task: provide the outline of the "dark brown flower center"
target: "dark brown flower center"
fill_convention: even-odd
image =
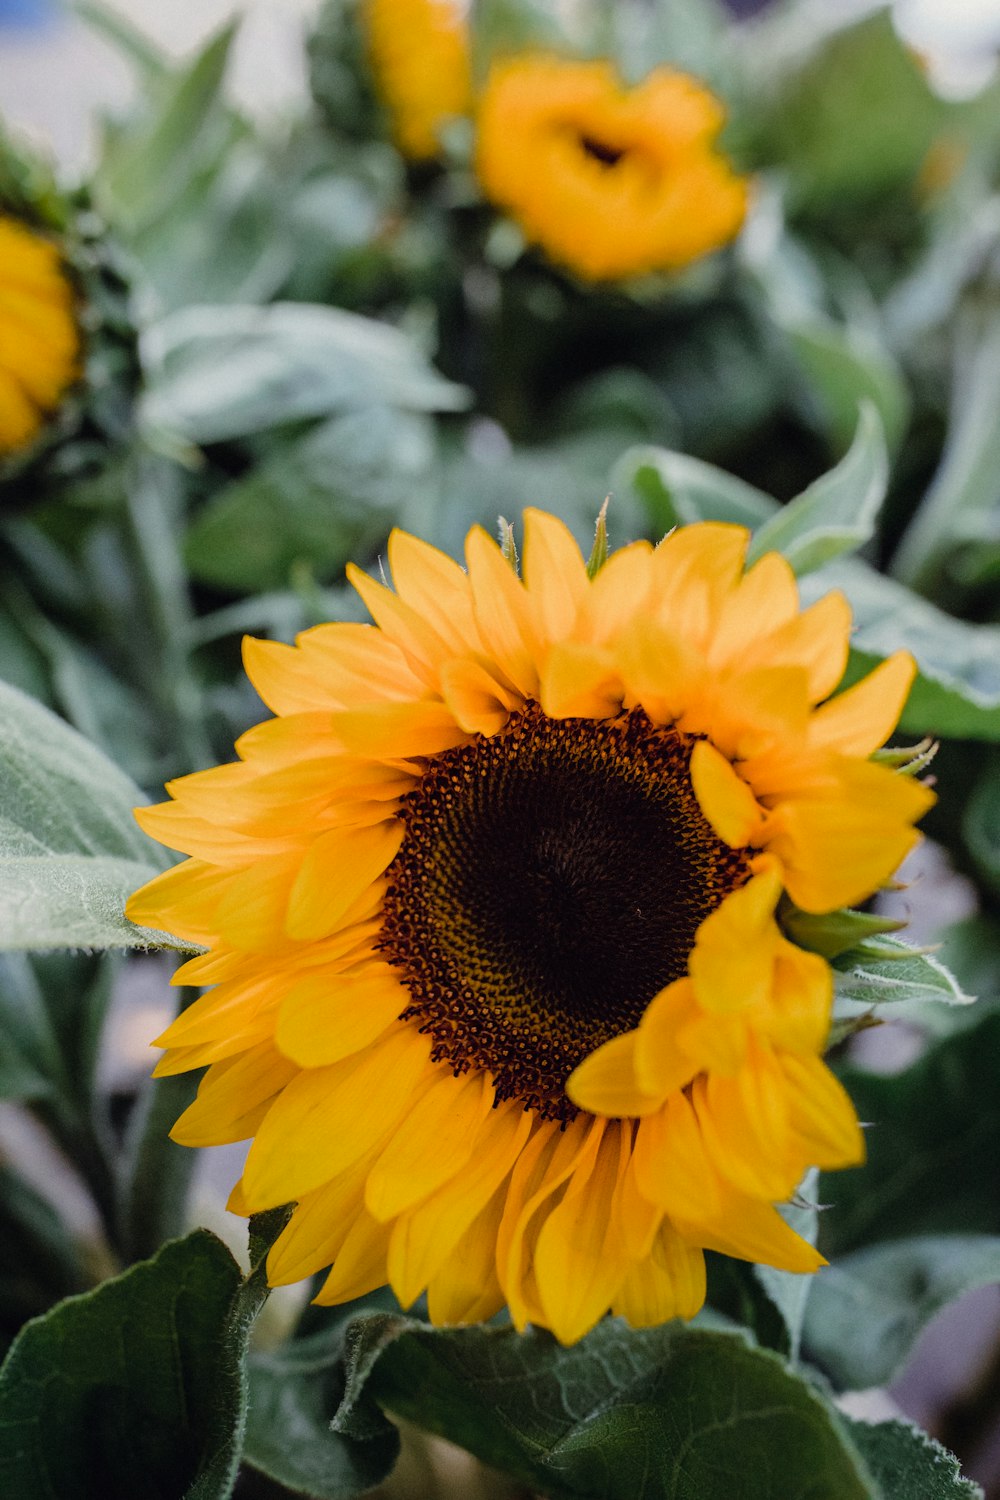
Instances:
[[[547,1118],[569,1119],[576,1112],[563,1090],[570,1072],[597,1047],[636,1026],[650,1000],[662,987],[684,974],[697,927],[748,874],[747,852],[732,850],[718,838],[700,810],[689,776],[692,737],[652,725],[640,710],[610,720],[548,719],[532,704],[497,733],[435,757],[414,790],[402,802],[405,839],[388,873],[381,946],[413,996],[403,1018],[417,1020],[433,1040],[432,1057],[452,1063],[456,1073],[482,1067],[493,1073],[498,1099],[518,1098]]]
[[[616,166],[625,154],[624,148],[615,147],[590,135],[582,134],[580,138],[580,144],[585,154],[605,166],[610,167]]]

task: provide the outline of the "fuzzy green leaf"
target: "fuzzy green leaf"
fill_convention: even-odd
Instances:
[[[238,1268],[221,1242],[202,1230],[165,1246],[154,1259],[137,1265],[94,1291],[64,1301],[22,1329],[0,1371],[0,1493],[28,1500],[131,1500],[140,1495],[146,1500],[225,1500],[235,1471],[232,1445],[240,1375],[225,1333],[241,1280]]]
[[[105,755],[51,712],[16,689],[0,681],[0,950],[82,947],[183,947],[176,940],[128,922],[122,912],[127,895],[165,868],[166,857],[136,826],[132,808],[145,800],[137,788]]]
[[[977,1484],[961,1476],[958,1460],[945,1448],[925,1433],[905,1422],[895,1421],[872,1424],[850,1420],[847,1424],[853,1444],[860,1452],[886,1500],[983,1500],[983,1492]]]
[[[369,1439],[379,1431],[379,1406],[463,1446],[485,1461],[549,1496],[599,1500],[703,1500],[707,1494],[725,1494],[739,1500],[869,1500],[873,1492],[861,1464],[844,1440],[838,1418],[813,1388],[789,1372],[775,1354],[750,1347],[738,1336],[673,1325],[631,1332],[618,1320],[607,1320],[577,1345],[564,1349],[547,1334],[499,1329],[431,1330],[402,1319],[374,1316],[350,1329],[346,1397],[334,1425],[337,1430]]]
[[[807,913],[785,901],[780,912],[781,924],[794,942],[800,946],[831,960],[855,947],[867,938],[892,932],[904,926],[904,922],[848,908],[825,914]]]
[[[322,1500],[347,1500],[381,1481],[391,1471],[400,1450],[397,1431],[389,1425],[371,1440],[360,1441],[332,1431],[330,1424],[344,1394],[343,1334],[352,1317],[352,1307],[336,1311],[324,1327],[275,1350],[254,1355],[250,1363],[250,1402],[244,1460],[294,1494]],[[386,1293],[367,1299],[367,1306],[387,1305],[393,1300]]]
[[[890,935],[883,935],[840,955],[835,961],[835,980],[837,1001],[847,1001],[863,1008],[888,1003],[937,1001],[952,1005],[969,1005],[977,998],[964,993],[955,978],[935,954],[919,952],[910,945]]]

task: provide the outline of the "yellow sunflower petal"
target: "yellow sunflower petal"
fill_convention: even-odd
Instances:
[[[480,527],[471,529],[466,541],[466,557],[475,616],[485,651],[491,655],[506,677],[525,698],[537,696],[538,686],[538,660],[542,650],[537,639],[528,593],[495,543]]]
[[[520,1154],[531,1129],[531,1118],[523,1109],[510,1105],[499,1108],[492,1118],[492,1128],[484,1132],[468,1169],[460,1178],[443,1184],[417,1207],[399,1216],[391,1231],[388,1254],[388,1280],[403,1306],[409,1306],[439,1271],[475,1219],[506,1180]]]
[[[722,1183],[709,1157],[696,1114],[686,1094],[680,1091],[670,1095],[661,1110],[640,1122],[635,1138],[634,1157],[637,1186],[645,1197],[672,1217],[696,1222],[717,1217],[721,1210],[723,1195]]]
[[[724,601],[739,584],[749,533],[745,527],[713,522],[676,529],[656,548],[653,558],[652,604],[658,621],[683,633],[685,640],[701,649],[707,647]]]
[[[785,1053],[778,1059],[786,1080],[792,1125],[802,1140],[809,1163],[827,1169],[858,1165],[865,1159],[864,1138],[852,1103],[844,1088],[820,1058],[812,1055]]]
[[[386,1283],[387,1228],[373,1220],[363,1208],[358,1209],[330,1273],[314,1300],[317,1305],[333,1305],[363,1297]]]
[[[554,718],[578,717],[603,718],[619,713],[622,700],[622,683],[611,651],[597,647],[568,642],[554,645],[547,654],[540,682],[540,702],[545,713]]]
[[[402,842],[403,826],[397,819],[370,827],[337,829],[315,839],[302,858],[288,900],[286,927],[289,936],[302,940],[321,938],[333,930],[352,904],[392,862]]]
[[[482,649],[474,614],[468,576],[453,559],[417,537],[395,527],[388,540],[388,557],[397,594],[424,621],[428,622],[453,654],[460,656]]]
[[[574,1172],[562,1201],[547,1214],[537,1238],[533,1260],[536,1286],[548,1326],[563,1344],[577,1342],[598,1320],[614,1298],[628,1269],[628,1259],[613,1207],[619,1184],[629,1160],[624,1133],[613,1125],[605,1131],[592,1163]]]
[[[858,683],[820,707],[809,722],[810,743],[828,747],[843,755],[869,755],[886,741],[899,718],[916,674],[916,664],[909,652],[899,651],[889,657]]]
[[[653,1243],[648,1261],[630,1267],[614,1296],[612,1311],[621,1316],[634,1328],[651,1327],[677,1317],[690,1319],[702,1308],[706,1293],[706,1275],[703,1251],[684,1240],[669,1223],[664,1223]]]
[[[587,594],[588,582],[584,561],[575,540],[563,522],[540,510],[529,508],[524,515],[524,579],[539,634],[545,642],[563,639],[571,634]]]
[[[468,1162],[476,1145],[479,1129],[494,1101],[494,1092],[486,1075],[473,1073],[457,1078],[444,1072],[415,1104],[404,1125],[386,1145],[369,1175],[365,1195],[366,1205],[374,1217],[384,1222],[400,1214],[425,1198],[450,1179]]]
[[[705,816],[718,835],[732,847],[742,847],[758,841],[765,816],[747,783],[741,779],[730,762],[707,740],[698,740],[691,753],[690,774],[695,793]]]
[[[815,1248],[793,1231],[774,1207],[753,1197],[729,1191],[718,1217],[689,1223],[677,1219],[678,1229],[694,1243],[733,1257],[764,1264],[795,1273],[812,1273],[828,1262]]]
[[[496,1192],[490,1202],[470,1224],[438,1271],[428,1282],[427,1294],[429,1315],[435,1324],[465,1324],[490,1320],[504,1306],[504,1295],[497,1278],[495,1264],[497,1235],[505,1201],[505,1194],[502,1188]]]
[[[910,825],[934,803],[934,794],[918,782],[876,765],[845,762],[840,769],[838,794],[823,800],[790,799],[779,805],[769,829],[768,848],[783,861],[786,888],[795,903],[807,911],[819,913],[859,903],[887,880],[920,837]]]
[[[414,1088],[429,1068],[427,1043],[413,1028],[403,1025],[364,1052],[328,1066],[302,1071],[281,1059],[295,1074],[279,1096],[257,1133],[243,1173],[246,1202],[256,1211],[289,1201],[330,1181],[388,1134],[409,1109]]]
[[[699,927],[689,962],[689,971],[697,1000],[703,1008],[722,1014],[739,1011],[765,1000],[771,992],[773,967],[780,936],[773,914],[781,891],[781,878],[776,868],[770,868],[757,875],[725,898],[721,904]]]
[[[592,1161],[603,1134],[604,1122],[580,1114],[563,1131],[553,1122],[546,1122],[536,1129],[512,1165],[508,1195],[497,1241],[497,1269],[515,1327],[523,1330],[531,1311],[531,1301],[526,1293],[532,1263],[528,1238],[534,1220],[579,1167]]]
[[[628,1032],[604,1044],[575,1069],[566,1082],[566,1092],[575,1103],[596,1115],[611,1116],[640,1116],[648,1114],[659,1107],[662,1096],[642,1090],[636,1073],[635,1052],[637,1032]]]
[[[258,1127],[271,1102],[295,1072],[295,1067],[277,1053],[270,1043],[262,1043],[239,1057],[213,1066],[201,1082],[196,1100],[180,1116],[170,1133],[173,1140],[182,1145],[193,1146],[228,1143],[247,1139]]]
[[[322,972],[307,975],[294,984],[280,1005],[274,1035],[279,1051],[301,1066],[309,1068],[332,1064],[371,1045],[405,1010],[411,997],[400,983],[396,971],[383,963],[339,974]]]
[[[448,709],[461,729],[469,733],[488,735],[495,734],[505,725],[513,711],[523,707],[523,700],[478,663],[468,659],[450,662],[441,670],[441,685],[443,698]]]
[[[268,1281],[272,1285],[286,1285],[305,1278],[330,1265],[337,1257],[363,1204],[365,1180],[375,1152],[369,1152],[324,1186],[300,1197],[290,1220],[269,1251],[267,1262]]]
[[[788,1090],[778,1062],[765,1047],[752,1045],[749,1063],[734,1079],[714,1074],[696,1081],[692,1096],[705,1145],[716,1170],[738,1190],[758,1198],[773,1201],[784,1199],[794,1188],[806,1165],[792,1149]]]

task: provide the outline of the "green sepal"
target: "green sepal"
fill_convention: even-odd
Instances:
[[[789,938],[800,947],[832,960],[855,949],[870,937],[900,930],[907,924],[903,921],[847,908],[824,914],[815,914],[802,911],[785,897],[779,909],[779,921]]]

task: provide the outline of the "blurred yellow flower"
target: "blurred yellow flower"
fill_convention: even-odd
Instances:
[[[551,514],[527,514],[523,579],[481,528],[467,536],[467,570],[411,535],[393,532],[387,551],[396,591],[355,570],[351,578],[377,624],[320,625],[289,646],[247,639],[247,671],[275,715],[239,741],[240,760],[172,783],[172,802],[136,813],[147,832],[191,857],[130,898],[129,916],[207,947],[178,972],[177,983],[216,986],[168,1028],[160,1075],[210,1065],[173,1138],[192,1147],[255,1137],[231,1204],[239,1213],[297,1204],[267,1263],[271,1283],[292,1282],[333,1264],[317,1301],[341,1303],[388,1282],[405,1306],[425,1290],[434,1322],[488,1319],[506,1302],[518,1328],[530,1321],[574,1342],[610,1308],[638,1326],[696,1313],[705,1295],[704,1248],[805,1273],[823,1260],[776,1212],[810,1164],[836,1169],[863,1159],[862,1136],[848,1097],[823,1062],[833,994],[828,963],[788,941],[775,915],[782,892],[815,914],[864,899],[888,878],[918,837],[912,825],[934,799],[920,783],[869,760],[895,724],[915,669],[904,652],[834,698],[847,658],[851,611],[838,592],[801,611],[792,568],[775,553],[744,569],[748,532],[737,526],[703,523],[621,549],[591,578],[572,536]]]
[[[464,4],[459,0],[363,0],[371,61],[380,93],[392,116],[396,138],[403,153],[415,160],[431,160],[440,154],[439,130],[450,119],[470,114],[472,98],[471,67]]]
[[[0,216],[0,455],[29,446],[79,373],[80,339],[75,311],[75,295],[55,244],[11,217]]]
[[[747,182],[713,146],[725,118],[720,102],[695,78],[659,67],[634,89],[624,88],[609,63],[533,55],[507,59],[491,68],[478,108],[477,170],[485,195],[516,219],[529,241],[542,247],[552,260],[588,279],[597,280],[679,268],[733,240],[747,212]]]

